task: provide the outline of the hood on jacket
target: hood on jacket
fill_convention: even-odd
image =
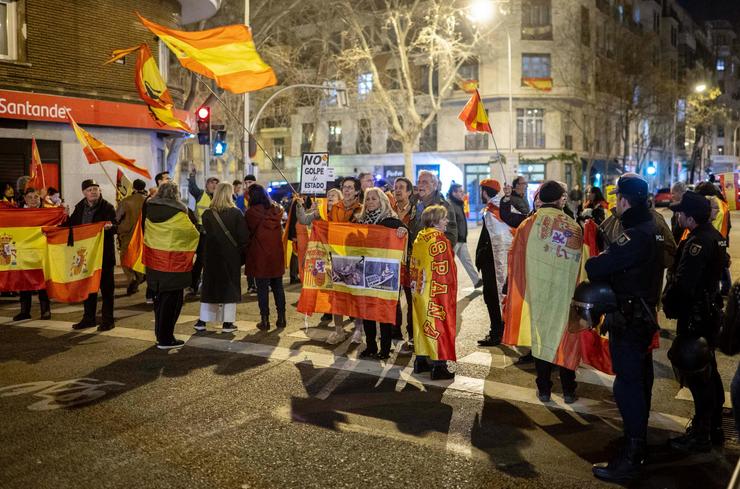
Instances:
[[[277,205],[273,205],[268,209],[261,205],[250,207],[247,209],[246,216],[247,222],[250,227],[258,225],[267,229],[280,229],[283,212],[282,208]]]
[[[179,212],[183,212],[187,213],[187,208],[182,202],[165,199],[159,199],[155,196],[147,201],[146,206],[147,204],[146,218],[154,222],[163,222],[168,220]]]

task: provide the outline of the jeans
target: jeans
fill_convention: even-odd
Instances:
[[[488,310],[490,322],[490,335],[491,339],[501,339],[503,335],[504,327],[499,301],[499,297],[497,285],[496,273],[492,259],[490,262],[486,262],[481,270],[483,283],[483,291],[484,301]]]
[[[552,370],[557,366],[549,362],[535,358],[534,361],[537,374],[536,382],[538,390],[541,394],[551,394],[552,384],[551,378]],[[576,375],[575,371],[567,369],[563,367],[557,367],[559,370],[563,393],[569,395],[574,394],[577,386],[575,379]]]
[[[478,283],[479,279],[478,272],[474,265],[470,256],[468,247],[466,242],[461,242],[463,243],[458,242],[454,247],[454,253],[459,259],[466,271],[470,278],[470,279],[474,286]]]
[[[646,440],[649,413],[651,402],[651,395],[654,377],[652,354],[648,348],[649,343],[621,335],[610,333],[610,339],[609,344],[615,378],[613,389],[613,394],[623,420],[625,435],[629,438]]]
[[[20,313],[30,314],[31,310],[32,302],[33,291],[19,291],[20,301]],[[46,290],[41,288],[38,292],[39,302],[42,315],[45,312],[50,311],[50,301]]]
[[[155,295],[154,300],[155,328],[155,333],[158,344],[165,345],[171,344],[175,341],[174,332],[175,325],[182,309],[183,301],[183,289],[180,290],[161,292]]]
[[[103,266],[101,272],[100,291],[102,295],[102,324],[114,324],[114,271],[113,266]],[[98,292],[90,294],[84,302],[84,319],[91,321],[95,321],[96,316]]]
[[[740,361],[739,363],[731,383],[731,398],[732,402],[734,419],[737,432],[740,433]]]
[[[281,277],[271,278],[255,278],[257,290],[258,302],[261,317],[262,316],[269,316],[269,290],[272,289],[275,303],[278,314],[285,313],[286,307],[285,297],[282,280],[282,275]]]

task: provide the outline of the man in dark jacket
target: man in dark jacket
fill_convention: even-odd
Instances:
[[[419,171],[417,186],[418,196],[416,216],[421,216],[425,208],[434,205],[442,205],[448,210],[448,223],[445,235],[454,247],[458,240],[457,222],[455,214],[448,201],[442,195],[439,189],[439,181],[436,175],[426,170]],[[421,219],[416,219],[411,225],[409,240],[412,244],[422,229]]]
[[[73,226],[97,222],[108,221],[105,225],[100,289],[102,294],[102,323],[97,327],[98,331],[106,331],[114,328],[114,268],[116,264],[114,242],[116,215],[114,207],[102,197],[99,186],[95,180],[89,179],[83,181],[81,186],[84,197],[75,207],[73,212],[68,221],[69,226]],[[97,293],[91,293],[84,303],[84,314],[81,321],[73,325],[73,329],[83,329],[96,325]]]
[[[482,282],[475,267],[470,256],[467,244],[468,227],[464,207],[464,191],[462,185],[453,182],[448,193],[448,198],[451,203],[451,207],[455,214],[455,218],[457,222],[457,227],[458,241],[454,248],[455,255],[457,256],[468,274],[474,287],[478,287],[482,286]]]
[[[135,179],[133,183],[133,193],[119,202],[116,212],[116,220],[118,228],[119,255],[123,255],[127,250],[135,231],[136,226],[142,213],[143,206],[148,194],[146,191],[146,183],[140,179]],[[144,274],[123,266],[123,270],[128,280],[127,295],[131,295],[137,292],[139,284],[144,281]]]

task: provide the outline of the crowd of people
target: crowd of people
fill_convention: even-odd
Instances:
[[[103,198],[98,183],[89,178],[82,183],[83,198],[70,210],[67,225],[107,221],[101,282],[102,321],[96,319],[97,293],[85,300],[83,318],[72,326],[77,330],[97,326],[100,332],[114,328],[114,239],[123,253],[140,225],[143,231],[145,274],[125,267],[128,294],[136,293],[140,284],[147,282],[146,300],[154,305],[157,347],[166,350],[184,346],[173,334],[186,292],[200,297],[200,313],[193,329],[204,332],[210,323],[218,323],[224,332],[236,331],[236,305],[242,300],[241,273],[246,273],[248,293],[257,293],[260,320],[256,328],[267,332],[271,327],[269,294],[273,295],[276,329],[287,327],[283,277],[287,267],[292,281],[300,281],[297,253],[286,263],[283,242],[296,240],[296,224],[308,226],[317,221],[385,226],[408,242],[404,266],[410,270],[417,237],[431,233],[454,251],[473,287],[481,288],[490,323],[486,336],[477,341],[482,348],[514,343],[522,315],[516,309],[526,291],[528,304],[544,303],[550,318],[568,309],[578,282],[584,281],[579,260],[586,244],[591,248],[585,264],[588,281],[607,285],[615,306],[603,316],[602,331],[607,332],[615,376],[614,395],[624,422],[624,446],[610,462],[593,467],[596,477],[617,482],[635,477],[644,463],[653,378],[652,353],[658,328],[657,311],[661,306],[667,317],[677,320],[677,334],[669,355],[680,380],[694,394],[695,416],[685,435],[670,442],[679,450],[704,452],[723,439],[721,416],[724,394],[715,356],[725,296],[730,292],[728,245],[730,225],[729,207],[720,188],[704,181],[691,190],[682,182],[672,187],[671,225],[653,208],[647,183],[636,174],[625,174],[618,180],[611,206],[599,187],[589,187],[585,193],[552,180],[540,184],[530,205],[527,178],[518,175],[509,185],[490,178],[479,181],[482,227],[473,259],[468,252],[468,226],[462,186],[453,182],[445,198],[436,174],[421,170],[415,183],[403,176],[380,188],[370,173],[341,178],[320,205],[317,199],[294,195],[286,209],[272,200],[269,192],[252,174],[230,184],[211,176],[200,189],[193,169],[188,180],[188,190],[195,204],[192,210],[181,201],[179,189],[166,171],[155,176],[156,189],[148,192],[142,179],[133,181],[133,192],[114,206]],[[446,361],[454,359],[454,331],[452,353],[429,355],[419,347],[419,328],[414,328],[414,304],[420,291],[416,285],[405,280],[400,287],[395,323],[378,323],[368,318],[354,317],[350,342],[366,345],[359,355],[365,359],[389,359],[396,339],[399,354],[416,354],[414,372],[429,372],[434,380],[455,378]],[[535,346],[517,362],[535,364],[537,396],[543,402],[551,402],[552,372],[558,365],[566,404],[576,402],[576,372],[555,360],[551,351]],[[541,260],[535,263],[541,276],[566,277],[562,289],[545,291],[522,285],[534,266],[527,244],[541,238],[545,225],[560,242],[555,255],[568,261]],[[56,189],[48,189],[43,196],[20,179],[16,187],[5,185],[0,206],[36,207],[63,205]],[[344,317],[325,313],[321,321],[335,326],[326,341],[333,345],[347,340]],[[30,319],[32,292],[19,291],[21,309],[15,320]],[[42,320],[51,318],[50,301],[43,290],[38,292]],[[532,324],[538,335],[563,324]],[[740,372],[732,386],[740,389]],[[446,292],[456,298],[454,286]]]

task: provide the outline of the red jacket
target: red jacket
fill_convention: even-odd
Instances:
[[[269,209],[259,205],[247,208],[245,217],[249,233],[249,244],[247,250],[245,271],[247,275],[257,278],[271,278],[282,277],[285,270],[282,241],[281,219],[283,212],[279,206],[274,205]]]

